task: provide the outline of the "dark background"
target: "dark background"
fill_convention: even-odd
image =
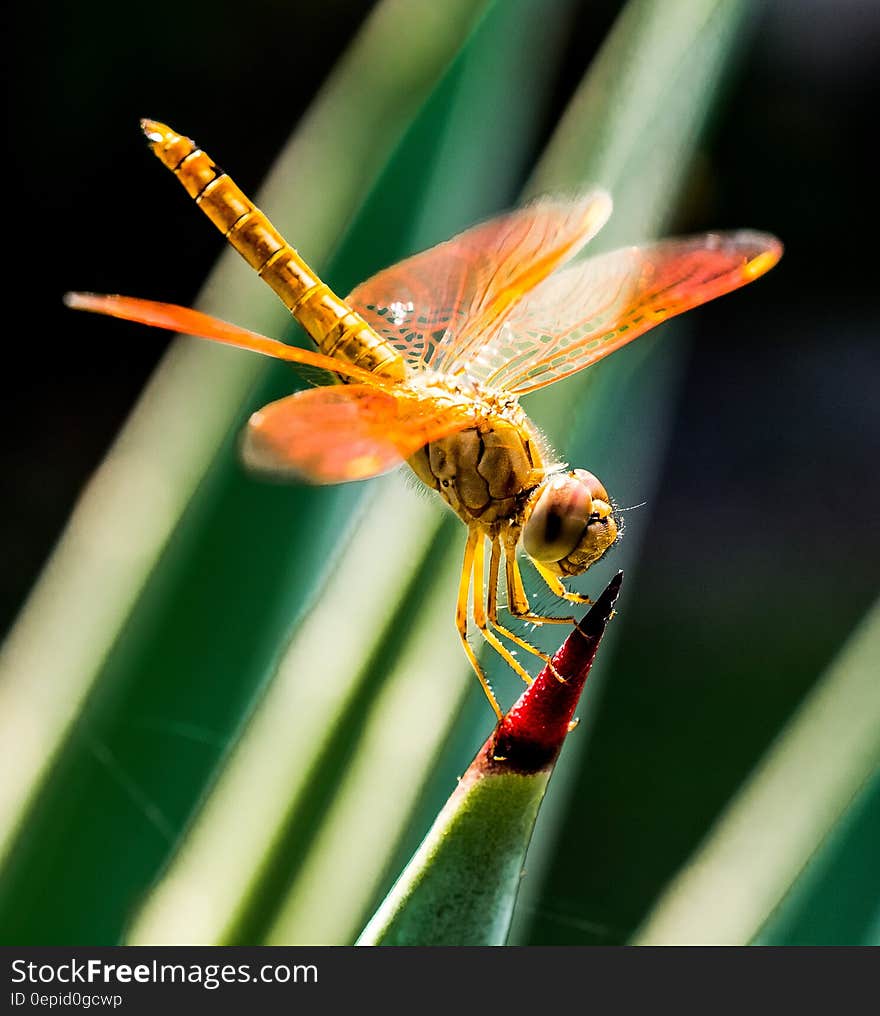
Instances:
[[[589,749],[585,800],[613,817],[614,839],[561,850],[535,934],[539,941],[612,941],[618,934],[603,923],[602,895],[622,892],[608,881],[608,856],[631,873],[632,906],[674,869],[678,855],[640,857],[639,837],[676,809],[682,850],[706,825],[876,595],[880,570],[880,413],[877,290],[877,168],[871,152],[880,92],[880,5],[854,0],[770,0],[762,9],[700,158],[680,229],[753,227],[774,232],[786,242],[786,256],[771,276],[738,295],[694,312],[691,350],[671,443],[635,583],[631,586],[613,684],[603,703],[606,717]],[[167,343],[163,334],[94,328],[94,321],[63,309],[60,295],[68,289],[120,292],[190,304],[223,243],[148,155],[136,124],[141,115],[167,120],[196,137],[252,192],[369,7],[365,2],[286,3],[254,0],[247,5],[115,4],[93,0],[84,4],[16,5],[13,12],[6,161],[10,268],[2,429],[4,565],[0,582],[0,625],[8,628],[60,532],[77,496],[108,447]],[[584,2],[546,120],[546,136],[620,5]],[[651,786],[652,762],[684,739],[699,740],[702,724],[719,743],[717,770],[695,776],[683,755],[679,780]],[[553,898],[571,900],[570,876],[577,865],[580,894],[594,902],[595,926],[572,930]],[[644,786],[644,809],[614,816],[615,788],[637,769]],[[680,699],[679,727],[657,729],[652,716],[659,697]],[[684,626],[693,634],[684,660],[671,632]],[[648,670],[658,679],[633,693],[627,679]],[[279,33],[293,8],[301,18],[296,33]],[[674,808],[683,793],[694,806]]]

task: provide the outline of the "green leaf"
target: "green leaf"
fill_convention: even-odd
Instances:
[[[818,849],[754,941],[758,944],[779,945],[880,945],[880,874],[877,863],[877,849],[880,842],[880,768],[878,768]]]
[[[525,856],[550,773],[473,775],[470,768],[387,898],[356,944],[361,945],[502,945],[506,942]]]
[[[876,779],[880,762],[880,683],[876,680],[880,652],[880,604],[879,600],[819,684],[814,688],[746,785],[742,788],[710,832],[704,844],[663,895],[635,939],[640,944],[745,944],[756,939],[860,792],[871,798],[870,781]],[[879,900],[875,881],[874,904]]]

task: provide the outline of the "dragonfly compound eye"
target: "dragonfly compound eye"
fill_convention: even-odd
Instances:
[[[526,519],[523,531],[523,545],[528,555],[536,561],[543,563],[554,563],[564,558],[577,546],[593,512],[592,496],[588,487],[572,474],[558,474],[549,477],[534,493],[531,500],[531,511],[526,507]]]
[[[574,469],[571,475],[576,478],[588,489],[593,500],[601,500],[610,506],[610,498],[604,486],[595,475],[588,471],[583,469]]]
[[[585,470],[577,469],[568,473],[551,476],[535,490],[526,506],[522,537],[525,551],[531,558],[559,576],[578,575],[600,558],[617,538],[618,530],[606,489],[594,475]]]

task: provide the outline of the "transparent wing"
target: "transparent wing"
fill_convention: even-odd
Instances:
[[[186,307],[125,296],[82,293],[66,293],[64,300],[69,307],[108,315],[187,335],[191,335],[249,350],[292,363],[309,383],[315,383],[320,378],[325,384],[334,374],[380,387],[387,382],[365,370],[319,353],[286,344]]]
[[[373,477],[394,468],[428,442],[466,428],[473,420],[465,406],[443,406],[404,389],[384,390],[366,385],[347,385],[305,390],[271,403],[251,416],[244,438],[243,453],[246,464],[256,470],[318,484],[337,483]]]
[[[450,373],[468,370],[482,345],[490,341],[517,302],[598,232],[611,212],[611,200],[605,192],[594,191],[572,200],[546,198],[476,226],[443,243],[384,270],[357,287],[346,301],[403,354],[412,370],[429,368]]]
[[[782,245],[775,237],[750,230],[667,240],[643,247],[630,247],[588,259],[566,268],[539,284],[515,307],[496,336],[482,351],[479,378],[494,386],[520,395],[545,386],[589,366],[668,318],[750,282],[774,266],[782,254]]]

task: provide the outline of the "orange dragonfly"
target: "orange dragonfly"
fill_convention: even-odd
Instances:
[[[562,580],[581,574],[615,543],[621,530],[613,500],[594,474],[560,463],[518,403],[520,397],[588,367],[666,319],[754,280],[777,263],[783,248],[774,236],[752,231],[707,234],[626,248],[575,262],[573,257],[605,223],[613,208],[609,194],[597,189],[573,198],[547,197],[481,224],[376,274],[340,300],[223,171],[190,139],[156,121],[141,123],[154,152],[233,246],[278,295],[316,343],[318,352],[290,346],[187,308],[128,297],[70,293],[68,305],[245,348],[306,368],[324,370],[329,384],[300,391],[265,406],[250,417],[243,443],[244,460],[251,468],[323,485],[377,476],[404,462],[460,516],[468,530],[455,619],[462,646],[497,716],[503,714],[468,638],[469,622],[522,679],[532,679],[503,639],[549,662],[547,656],[498,620],[498,592],[503,561],[509,613],[532,623],[568,623],[573,619],[532,614],[517,560],[519,543],[553,593],[568,603],[589,604],[589,598],[569,591]],[[488,582],[484,581],[486,543],[489,547]]]

